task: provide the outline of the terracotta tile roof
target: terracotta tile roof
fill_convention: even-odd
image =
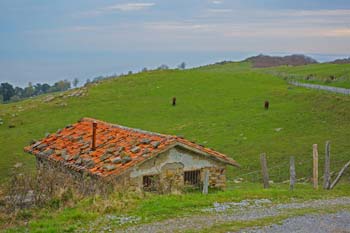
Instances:
[[[208,148],[199,145],[177,136],[165,135],[126,127],[108,123],[90,118],[82,118],[79,122],[64,128],[29,146],[25,147],[25,151],[40,157],[48,159],[53,161],[60,162],[74,170],[84,170],[96,175],[101,176],[118,175],[137,164],[141,163],[173,147],[178,145],[203,154],[230,165],[239,166],[234,160],[225,155]],[[92,135],[92,123],[97,122],[96,137],[96,149],[91,151]]]

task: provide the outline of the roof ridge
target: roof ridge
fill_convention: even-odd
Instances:
[[[81,118],[80,122],[83,121],[95,122],[99,123],[116,128],[118,128],[126,130],[133,131],[138,133],[147,134],[153,136],[158,136],[168,138],[177,138],[176,136],[172,135],[162,134],[150,131],[148,131],[136,128],[132,128],[130,127],[124,126],[117,124],[111,123],[96,119],[87,117],[83,117],[85,118]]]

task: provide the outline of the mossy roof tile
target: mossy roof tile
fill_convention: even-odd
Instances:
[[[95,175],[101,176],[118,175],[122,173],[131,167],[136,165],[157,155],[176,145],[184,146],[188,148],[212,157],[230,165],[239,166],[234,160],[221,153],[194,143],[180,137],[156,133],[135,129],[113,124],[90,118],[84,118],[69,127],[63,128],[59,134],[55,133],[51,134],[34,144],[24,148],[26,152],[55,161],[62,161],[70,168],[77,170],[85,170]],[[121,154],[127,154],[132,160],[125,163],[114,164],[114,169],[105,169],[106,165],[102,156],[107,153],[112,154],[107,158],[111,161],[121,156]],[[65,149],[69,159],[66,161],[60,156],[53,153],[44,157],[41,152],[49,150],[50,149],[55,151]],[[96,136],[96,149],[91,152],[92,126],[93,121],[97,123]],[[94,163],[92,168],[90,164],[78,165],[74,162],[80,158],[90,158]],[[113,149],[121,153],[111,153],[111,148]],[[143,156],[146,150],[148,156]],[[158,144],[155,148],[154,144]],[[139,148],[136,151],[135,147]],[[40,147],[39,145],[45,145]]]

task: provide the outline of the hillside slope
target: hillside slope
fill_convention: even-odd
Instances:
[[[287,80],[297,81],[302,82],[308,83],[325,85],[339,87],[350,88],[350,64],[336,64],[325,63],[321,64],[314,64],[302,66],[293,67],[283,66],[270,68],[260,69],[259,70],[269,73],[273,75],[281,77]]]
[[[17,162],[23,162],[26,168],[33,169],[35,165],[33,156],[24,153],[23,148],[32,139],[42,138],[48,132],[53,132],[83,117],[91,117],[127,126],[168,134],[183,135],[188,139],[227,154],[236,160],[243,166],[241,170],[236,169],[229,172],[231,176],[259,169],[259,153],[267,152],[269,167],[288,163],[290,155],[296,156],[298,176],[310,176],[312,144],[319,143],[321,162],[324,142],[329,139],[332,143],[332,161],[342,161],[350,157],[350,101],[349,97],[288,86],[284,80],[251,68],[249,63],[229,63],[221,65],[215,65],[189,70],[151,71],[106,81],[89,87],[87,96],[79,97],[57,98],[48,102],[43,101],[47,96],[12,104],[0,105],[0,116],[5,122],[0,128],[0,179],[8,177],[12,166]],[[283,174],[276,173],[271,179],[280,180],[287,178],[287,166]],[[170,106],[172,96],[177,96],[177,107]],[[263,106],[265,100],[270,100],[270,108],[267,112]],[[333,164],[333,169],[338,168],[343,164]],[[8,128],[11,123],[16,128]]]

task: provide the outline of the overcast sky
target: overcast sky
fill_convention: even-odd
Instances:
[[[150,68],[158,66],[163,63],[174,66],[184,61],[190,66],[194,66],[225,59],[234,60],[259,53],[274,54],[301,53],[308,54],[322,60],[350,56],[350,1],[346,0],[263,0],[151,0],[147,1],[89,0],[62,0],[56,1],[34,0],[0,0],[0,82],[6,81],[22,86],[30,82],[52,82],[60,79],[77,77],[82,80],[100,75],[124,72],[131,70],[139,70],[146,66]]]

